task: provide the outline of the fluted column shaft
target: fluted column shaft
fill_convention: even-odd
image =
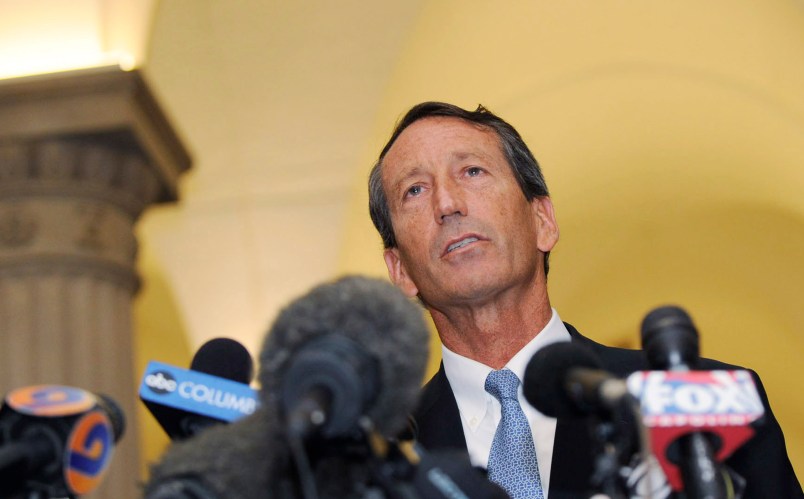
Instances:
[[[144,83],[135,75],[113,73],[89,76],[89,85],[68,81],[69,92],[60,84],[4,103],[0,85],[0,392],[37,384],[63,384],[109,395],[122,407],[128,424],[102,485],[86,498],[140,498],[137,486],[140,466],[138,433],[136,419],[138,378],[134,370],[133,334],[131,316],[132,300],[140,284],[136,272],[137,243],[134,231],[136,220],[149,204],[172,199],[176,174],[189,166],[189,162],[170,163],[165,144],[176,137],[161,135],[166,129],[162,115],[153,120],[154,103],[147,94],[143,101]],[[76,99],[91,102],[93,90],[101,95],[98,109],[76,110]],[[16,129],[11,119],[16,116],[34,116],[36,122],[21,122]],[[60,112],[61,93],[66,95],[68,113]],[[114,114],[103,112],[111,101]],[[52,127],[47,120],[49,109],[53,116]],[[70,119],[79,124],[71,131]],[[18,86],[11,94],[21,95]]]

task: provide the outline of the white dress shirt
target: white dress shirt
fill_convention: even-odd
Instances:
[[[459,410],[470,459],[473,465],[487,468],[489,454],[496,429],[501,417],[501,406],[498,400],[484,390],[486,377],[493,370],[485,365],[457,354],[442,346],[442,356],[445,372],[455,397]],[[557,420],[542,414],[535,409],[524,399],[521,384],[518,395],[520,404],[529,422],[535,445],[542,486],[546,497],[548,492],[553,449]],[[514,372],[521,381],[528,362],[539,349],[551,343],[570,340],[570,335],[554,308],[552,311],[552,317],[546,326],[504,366]]]

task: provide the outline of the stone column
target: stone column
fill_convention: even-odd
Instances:
[[[104,482],[90,497],[140,498],[137,486],[139,475],[139,441],[136,420],[138,373],[134,372],[131,305],[139,284],[135,268],[137,248],[134,227],[141,212],[152,203],[175,201],[177,176],[191,165],[189,157],[161,112],[139,73],[108,68],[0,81],[0,392],[36,384],[65,384],[111,395],[126,413],[127,426]]]

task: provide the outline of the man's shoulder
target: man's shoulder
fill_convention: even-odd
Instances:
[[[565,322],[565,326],[570,334],[572,342],[577,343],[581,346],[593,352],[601,361],[605,370],[621,377],[637,371],[651,369],[642,350],[610,346],[599,343],[583,335],[574,327],[570,324]],[[702,370],[736,370],[745,368],[735,365],[708,358],[701,358],[697,367]]]
[[[432,409],[434,405],[444,401],[442,398],[446,393],[451,393],[451,389],[442,364],[437,372],[426,382],[422,388],[418,405],[416,412],[419,413],[427,412]]]
[[[630,349],[605,345],[597,342],[581,334],[575,327],[570,324],[565,322],[565,326],[570,334],[571,341],[590,351],[596,355],[601,362],[603,369],[616,375],[623,376],[636,371],[649,369],[647,362],[641,350]]]

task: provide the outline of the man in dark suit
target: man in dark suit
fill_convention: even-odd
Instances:
[[[549,193],[537,162],[514,128],[482,107],[470,112],[449,104],[428,102],[415,106],[401,119],[371,173],[369,181],[371,217],[384,242],[384,256],[392,282],[410,297],[418,297],[431,314],[443,346],[442,367],[425,388],[415,419],[415,436],[426,449],[465,448],[474,464],[489,469],[489,477],[504,486],[513,497],[585,497],[593,469],[593,444],[584,422],[548,418],[524,402],[521,388],[506,396],[493,379],[505,378],[517,390],[527,362],[542,346],[559,341],[575,341],[599,355],[606,369],[619,376],[647,367],[639,352],[606,347],[589,340],[561,320],[548,299],[547,282],[549,254],[559,239],[559,231]],[[801,489],[787,457],[782,433],[768,406],[763,388],[758,384],[766,410],[766,423],[752,440],[733,455],[728,464],[747,481],[746,497],[801,497]],[[706,361],[705,368],[733,366]],[[517,463],[527,471],[511,471],[510,465]]]

